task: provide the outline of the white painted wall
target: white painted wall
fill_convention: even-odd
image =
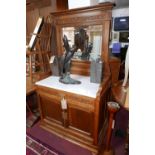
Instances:
[[[98,4],[98,0],[68,0],[69,8],[70,9],[82,7],[96,5]]]
[[[90,5],[97,5],[98,4],[98,0],[90,0]]]
[[[129,16],[129,7],[127,7],[125,8],[113,9],[112,12],[112,17],[116,17]]]
[[[98,3],[109,2],[115,2],[115,0],[98,0]]]
[[[90,6],[90,0],[69,0],[68,3],[69,9],[77,8],[81,7]]]

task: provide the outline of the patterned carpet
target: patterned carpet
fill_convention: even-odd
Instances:
[[[59,152],[53,148],[46,144],[40,141],[40,140],[28,135],[26,135],[26,155],[64,155],[63,153]]]

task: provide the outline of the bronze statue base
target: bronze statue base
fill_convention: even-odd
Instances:
[[[67,84],[81,84],[81,82],[77,80],[71,78],[69,73],[65,74],[64,74],[60,77],[59,81],[62,83]]]

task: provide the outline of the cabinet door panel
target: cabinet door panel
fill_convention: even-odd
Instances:
[[[92,133],[93,131],[93,124],[94,120],[93,116],[93,112],[88,112],[80,110],[82,109],[71,108],[70,106],[69,111],[69,122],[70,126],[71,126],[78,129],[79,130],[81,130],[90,134],[90,135],[94,134]]]
[[[61,121],[60,122],[62,121],[61,110],[60,103],[57,101],[51,98],[46,96],[47,95],[40,94],[40,101],[42,112],[43,117],[53,119],[57,121]]]

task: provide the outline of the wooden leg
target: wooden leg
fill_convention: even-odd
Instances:
[[[115,113],[119,110],[120,107],[118,103],[114,102],[108,102],[107,105],[108,103],[109,118],[108,127],[107,132],[107,136],[105,149],[102,155],[114,155],[114,152],[110,145],[112,132],[112,126],[114,118]]]

